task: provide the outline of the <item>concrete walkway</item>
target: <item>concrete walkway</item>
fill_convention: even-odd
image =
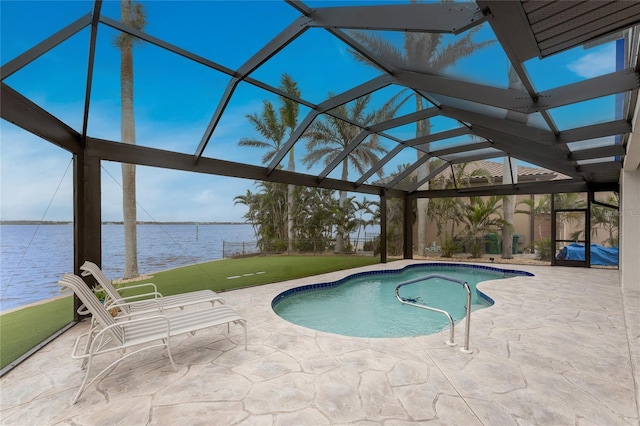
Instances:
[[[249,347],[245,351],[241,327],[233,326],[227,335],[225,326],[172,341],[179,372],[174,372],[165,356],[148,350],[122,363],[113,373],[87,389],[77,404],[69,404],[83,377],[78,362],[68,357],[75,337],[86,329],[86,322],[71,329],[0,380],[1,425],[151,425],[284,425],[373,424],[398,425],[421,423],[475,425],[639,425],[637,389],[640,346],[640,294],[620,290],[618,271],[571,268],[509,265],[513,269],[527,270],[537,275],[482,283],[479,287],[497,302],[493,307],[472,313],[471,356],[444,344],[449,332],[412,338],[386,339],[351,338],[318,332],[288,323],[273,313],[270,304],[274,296],[286,289],[309,283],[332,281],[362,270],[399,268],[416,261],[403,261],[224,293],[225,300],[249,320]],[[463,323],[455,332],[462,343]]]

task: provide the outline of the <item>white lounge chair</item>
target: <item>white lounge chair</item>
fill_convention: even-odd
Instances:
[[[157,291],[157,287],[152,283],[148,283],[129,285],[118,289],[113,286],[110,280],[95,263],[86,260],[80,268],[83,276],[92,275],[108,296],[104,303],[106,308],[113,307],[118,307],[124,315],[136,315],[162,311],[165,309],[180,308],[198,303],[209,302],[213,305],[217,302],[224,304],[224,299],[216,293],[211,290],[201,290],[168,296],[164,296]],[[120,291],[135,288],[143,288],[150,287],[152,291],[142,294],[125,297],[121,296]]]
[[[165,348],[170,361],[175,371],[178,371],[171,354],[170,338],[182,334],[191,333],[215,326],[233,323],[244,327],[245,337],[245,350],[247,346],[247,333],[246,320],[230,307],[226,305],[179,311],[160,314],[140,315],[132,317],[123,317],[116,321],[82,279],[74,274],[66,274],[57,284],[73,290],[85,307],[94,317],[89,331],[76,338],[72,352],[72,358],[86,360],[86,373],[79,390],[73,399],[72,404],[76,402],[84,390],[96,380],[109,372],[121,361],[141,351],[157,347]],[[120,351],[120,357],[103,369],[89,381],[94,356]],[[140,347],[125,355],[126,349],[135,346]],[[85,350],[79,349],[83,340],[85,341]]]

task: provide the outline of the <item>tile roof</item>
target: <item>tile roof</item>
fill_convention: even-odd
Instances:
[[[554,180],[569,179],[569,177],[551,170],[539,167],[533,167],[518,165],[518,182],[527,181]],[[465,169],[466,173],[471,173],[476,170],[483,169],[487,171],[493,178],[494,182],[501,182],[503,175],[503,162],[502,162],[480,160],[468,163]],[[441,174],[441,176],[448,176],[451,172],[451,168],[446,168]],[[474,183],[486,180],[482,177],[472,178],[470,181]]]

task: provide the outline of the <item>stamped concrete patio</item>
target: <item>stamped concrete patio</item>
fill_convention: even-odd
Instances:
[[[233,325],[228,335],[225,326],[172,341],[179,371],[175,373],[161,353],[144,352],[122,363],[115,371],[88,389],[76,405],[69,404],[83,377],[78,362],[69,357],[74,338],[88,327],[85,322],[71,329],[0,380],[2,425],[109,425],[113,424],[226,425],[414,424],[419,423],[477,425],[638,425],[638,368],[640,364],[640,293],[620,289],[618,271],[534,266],[508,266],[534,273],[535,277],[521,277],[482,283],[479,287],[496,301],[495,306],[472,313],[470,356],[444,344],[449,332],[412,338],[386,339],[351,338],[318,332],[288,323],[271,311],[271,299],[283,290],[308,283],[332,281],[362,270],[400,268],[415,261],[403,261],[224,293],[225,300],[249,320],[249,350],[244,349],[242,328]],[[461,342],[463,323],[455,331]]]

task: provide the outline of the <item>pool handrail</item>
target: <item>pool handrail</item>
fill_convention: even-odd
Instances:
[[[437,278],[441,279],[462,285],[467,293],[466,318],[465,341],[465,346],[459,350],[464,353],[473,353],[469,348],[470,325],[471,311],[471,289],[466,281],[439,274],[431,274],[405,281],[397,285],[395,291],[396,297],[401,303],[436,312],[444,314],[448,319],[450,326],[450,334],[449,339],[445,343],[450,346],[455,346],[454,338],[455,328],[453,320],[450,314],[446,311],[436,308],[412,302],[406,299],[400,298],[399,289],[404,286]]]

